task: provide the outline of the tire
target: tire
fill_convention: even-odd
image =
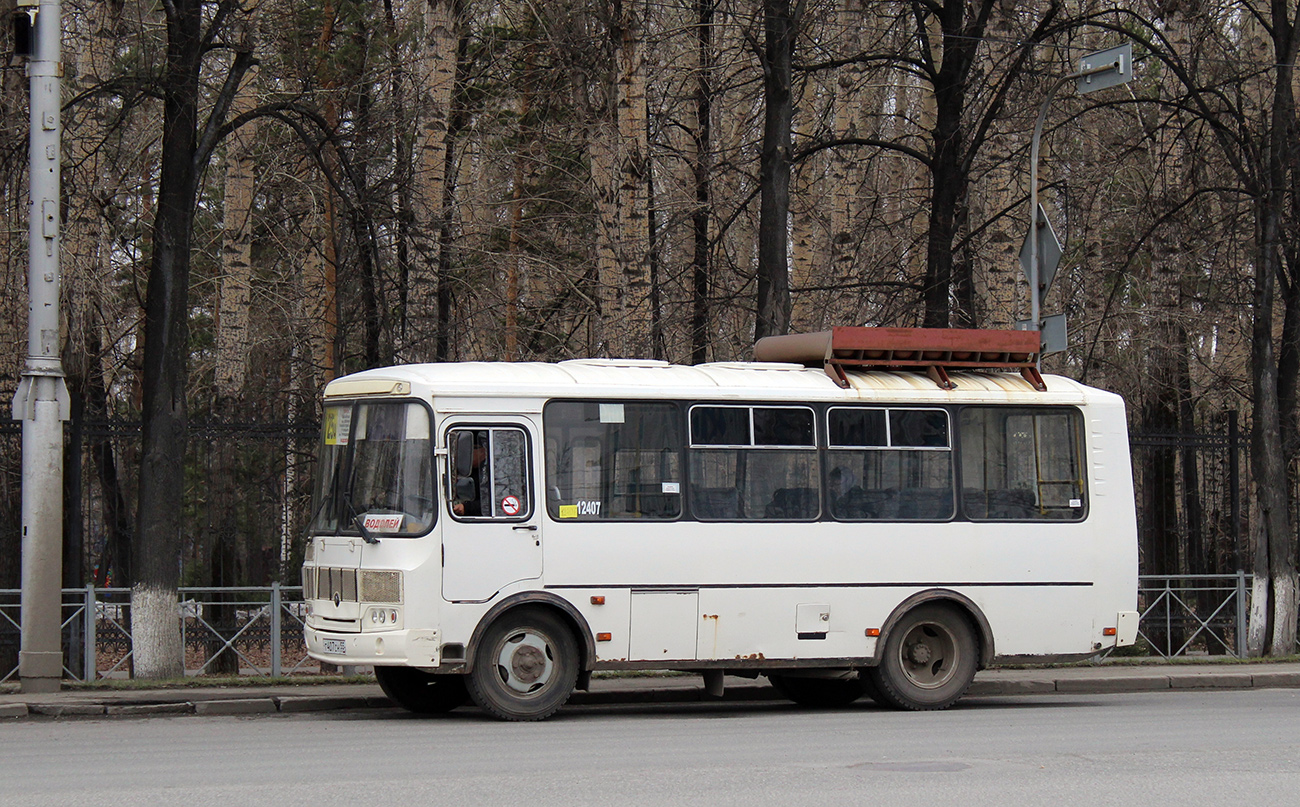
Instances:
[[[440,714],[448,712],[468,702],[469,696],[464,675],[434,675],[411,667],[377,666],[375,672],[378,683],[386,696],[396,704],[416,714]]]
[[[511,721],[537,721],[549,717],[568,700],[576,684],[579,665],[577,643],[570,629],[557,617],[548,612],[536,609],[521,609],[503,615],[487,629],[475,651],[473,669],[467,681],[470,696],[481,708],[499,719]]]
[[[868,671],[877,703],[899,709],[916,711],[945,709],[957,701],[971,685],[977,668],[978,645],[975,633],[967,617],[951,607],[936,603],[922,605],[909,612],[889,631],[880,665]]]
[[[860,699],[864,693],[863,684],[857,677],[845,678],[802,677],[772,673],[767,676],[780,695],[802,706],[814,708],[843,708]]]
[[[875,704],[883,706],[889,706],[888,702],[883,699],[873,678],[869,668],[859,669],[859,681],[861,685],[863,694]]]

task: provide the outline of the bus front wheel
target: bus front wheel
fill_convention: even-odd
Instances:
[[[417,714],[438,714],[448,712],[466,703],[470,699],[463,675],[434,675],[411,667],[375,666],[375,676],[384,694],[399,706]]]
[[[978,641],[968,618],[951,607],[936,603],[922,605],[909,612],[889,631],[880,665],[867,671],[875,691],[871,694],[884,705],[913,711],[945,709],[957,701],[971,685],[977,668]]]
[[[578,673],[578,650],[573,634],[560,619],[545,611],[534,609],[522,609],[504,615],[488,628],[476,650],[474,668],[468,678],[469,694],[479,706],[497,718],[513,721],[534,721],[548,718],[567,701],[575,686]]]

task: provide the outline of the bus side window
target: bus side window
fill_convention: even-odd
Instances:
[[[830,513],[835,520],[940,521],[954,517],[953,461],[947,410],[933,408],[832,407],[828,412],[828,471],[826,479]]]
[[[1023,521],[1057,520],[1078,521],[1085,517],[1087,504],[1083,465],[1082,417],[1078,410],[1067,408],[967,407],[961,414],[962,489],[963,511],[972,520]]]
[[[493,427],[472,429],[454,429],[447,434],[453,460],[448,478],[450,489],[448,497],[452,515],[460,519],[471,520],[493,519],[513,521],[524,520],[531,516],[532,505],[528,474],[528,437],[522,429],[511,427]]]
[[[633,520],[674,520],[680,516],[683,482],[681,464],[682,433],[681,414],[676,403],[651,401],[632,402],[555,400],[547,404],[543,414],[546,437],[547,508],[551,518],[562,521]]]
[[[813,409],[800,406],[695,405],[690,411],[690,475],[692,516],[701,520],[744,520],[811,521],[819,517],[821,495]]]

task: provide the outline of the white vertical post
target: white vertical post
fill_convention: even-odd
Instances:
[[[1236,652],[1238,658],[1244,658],[1248,655],[1247,638],[1247,626],[1246,583],[1244,570],[1238,568],[1236,584]],[[1230,449],[1236,451],[1235,445]]]
[[[83,682],[92,683],[97,679],[97,602],[93,583],[88,583],[85,588],[84,603],[84,621],[83,638],[84,642],[83,663]]]
[[[32,54],[27,63],[30,91],[29,176],[30,180],[28,293],[29,297],[28,350],[25,370],[14,400],[13,417],[23,422],[22,474],[22,567],[20,675],[22,692],[50,692],[59,689],[62,672],[61,621],[63,422],[69,418],[69,400],[60,359],[60,259],[61,25],[59,0],[20,0],[19,6],[36,7]]]
[[[270,601],[271,612],[270,631],[270,643],[271,675],[276,678],[280,677],[282,664],[281,653],[281,631],[282,627],[281,614],[282,601],[281,586],[278,581],[272,583]]]

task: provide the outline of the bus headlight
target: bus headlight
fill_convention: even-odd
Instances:
[[[368,620],[373,628],[394,628],[398,627],[399,619],[399,609],[387,607],[382,608],[372,608],[368,609]]]

